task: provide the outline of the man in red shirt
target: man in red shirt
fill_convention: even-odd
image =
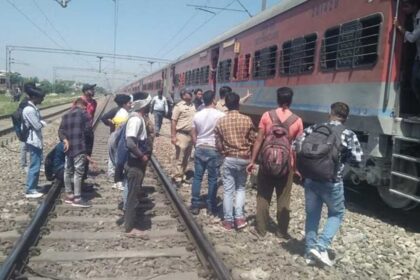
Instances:
[[[277,217],[278,229],[275,234],[280,238],[289,238],[288,232],[288,228],[290,217],[290,199],[293,180],[293,176],[295,168],[293,151],[290,151],[290,158],[291,168],[288,175],[279,178],[263,173],[260,167],[257,177],[257,200],[256,223],[255,230],[250,231],[260,237],[265,236],[267,229],[267,225],[270,218],[269,211],[269,207],[274,189],[276,190],[277,206]],[[258,135],[253,147],[251,161],[247,168],[248,173],[252,172],[261,147],[266,136],[270,131],[272,124],[269,112],[265,112],[262,116],[259,125]],[[292,89],[287,87],[277,88],[277,99],[278,107],[275,112],[282,123],[286,121],[293,113],[289,109],[292,103],[293,93]],[[298,136],[303,133],[303,123],[301,118],[297,118],[289,127],[288,137],[291,143]]]
[[[96,84],[84,84],[82,88],[83,96],[80,97],[87,103],[87,105],[86,110],[91,120],[91,122],[93,122],[94,116],[96,111],[97,103],[95,99],[93,99],[93,98],[95,94],[95,90]]]

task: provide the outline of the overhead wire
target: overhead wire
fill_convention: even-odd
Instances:
[[[72,49],[72,48],[65,38],[62,35],[52,22],[47,15],[41,8],[38,4],[36,0],[33,0],[34,3],[36,7],[45,18],[48,23],[52,28],[58,35],[65,45],[70,49]],[[92,63],[86,59],[83,58],[79,56],[73,55],[75,57],[83,61],[93,67]]]
[[[64,48],[56,41],[44,30],[39,26],[28,16],[12,2],[9,0],[5,0],[15,9],[23,16],[37,29],[52,42],[57,46],[60,48]]]
[[[163,55],[163,57],[165,57],[172,52],[180,45],[187,40],[199,30],[204,26],[218,15],[223,12],[223,9],[225,9],[232,5],[237,0],[233,0],[228,4],[221,10],[214,15],[209,18],[200,25],[190,33],[184,38],[177,43],[174,47]]]

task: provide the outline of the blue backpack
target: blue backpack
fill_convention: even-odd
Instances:
[[[116,133],[114,141],[115,141],[115,146],[117,147],[116,152],[117,154],[115,159],[116,163],[116,167],[121,167],[123,168],[128,159],[128,156],[129,152],[127,146],[126,138],[125,136],[126,132],[126,128],[127,122],[126,122],[120,126],[115,133]]]

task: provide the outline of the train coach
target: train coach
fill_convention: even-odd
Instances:
[[[257,118],[265,111],[276,106],[275,89],[281,86],[292,87],[295,93],[292,109],[309,124],[326,120],[330,104],[337,101],[347,102],[352,110],[346,125],[357,133],[362,143],[365,155],[363,167],[348,170],[347,177],[355,184],[365,182],[377,188],[381,198],[391,207],[408,209],[420,202],[419,189],[420,175],[420,120],[412,117],[420,114],[420,108],[410,87],[410,75],[416,52],[414,44],[405,44],[402,35],[397,33],[393,25],[393,18],[397,15],[409,31],[413,24],[411,17],[405,17],[400,11],[400,0],[284,0],[279,4],[221,35],[199,48],[184,55],[166,67],[125,87],[126,92],[134,91],[135,86],[150,92],[162,89],[165,95],[178,97],[182,88],[197,88],[218,90],[222,86],[227,85],[243,96],[248,89],[254,94],[250,100],[241,106],[241,111]]]

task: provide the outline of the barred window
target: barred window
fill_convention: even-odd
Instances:
[[[145,91],[146,89],[146,84],[143,84],[142,86],[142,90]]]
[[[205,66],[200,68],[200,84],[207,84],[209,81],[209,68],[211,67],[207,66]]]
[[[174,86],[179,86],[180,84],[180,74],[175,74],[173,82],[174,82]]]
[[[196,85],[200,84],[200,70],[201,69],[197,68],[193,70],[193,84]]]
[[[186,73],[185,82],[186,85],[191,85],[192,83],[192,73],[191,71],[187,71]]]
[[[253,77],[261,79],[270,78],[274,77],[276,72],[276,64],[277,50],[277,46],[275,45],[270,47],[259,50],[254,53],[254,58]]]
[[[218,71],[218,82],[229,82],[230,80],[231,68],[232,60],[230,59],[229,59],[219,62]]]
[[[283,43],[281,55],[280,60],[280,73],[284,75],[293,75],[307,73],[313,71],[314,65],[315,50],[316,44],[317,36],[316,33],[312,34],[290,40]]]
[[[382,21],[382,16],[378,14],[366,17],[331,28],[326,31],[322,42],[321,57],[321,66],[322,70],[348,69],[366,66],[372,66],[377,62],[378,52],[379,37]]]

